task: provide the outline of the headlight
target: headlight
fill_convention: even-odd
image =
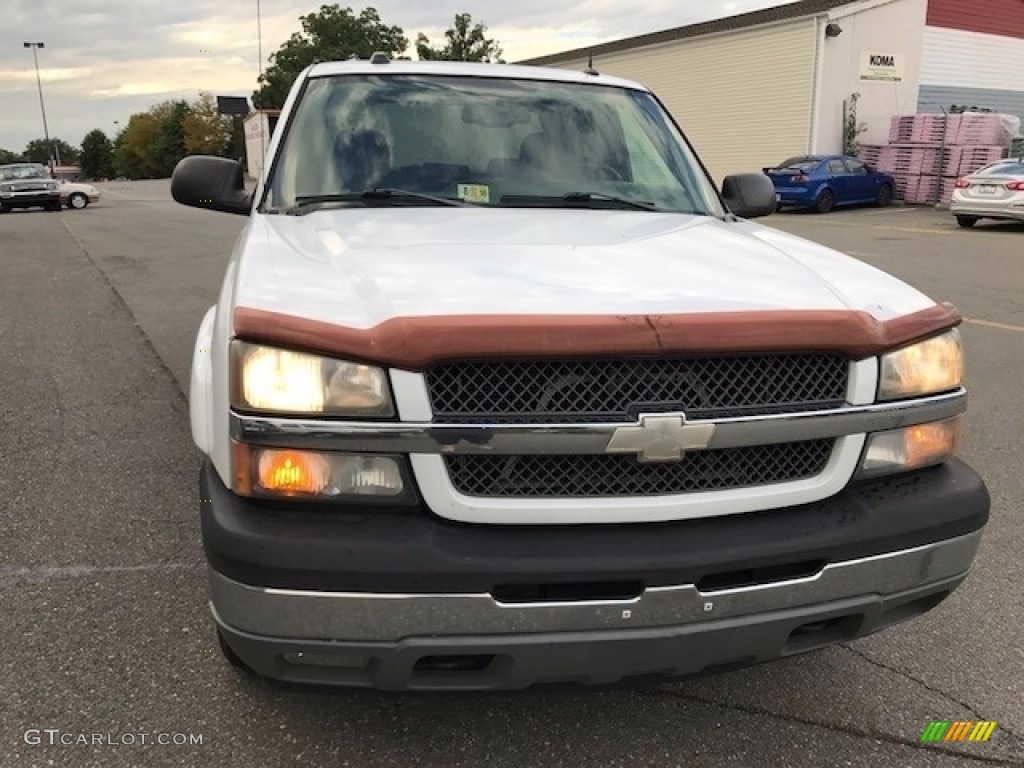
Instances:
[[[946,333],[882,356],[881,361],[878,400],[889,400],[938,393],[959,387],[963,376],[963,354],[959,330],[954,329]]]
[[[922,424],[901,429],[878,433],[869,436],[859,476],[868,477],[912,470],[940,463],[954,456],[959,448],[961,432],[962,416],[957,416],[946,420]]]
[[[395,415],[385,371],[380,368],[303,353],[236,341],[232,343],[232,405],[242,409],[268,412],[309,415],[318,414],[385,418]]]
[[[56,191],[58,187],[56,183],[48,183],[46,186],[49,191]]]
[[[0,192],[13,192],[15,186],[8,184],[2,184],[0,187]]]

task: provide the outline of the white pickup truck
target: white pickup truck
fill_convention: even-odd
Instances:
[[[643,86],[597,73],[495,65],[392,61],[380,54],[367,61],[316,64],[301,74],[289,95],[258,186],[248,195],[237,162],[212,157],[186,157],[175,171],[171,192],[182,204],[247,215],[216,303],[200,324],[191,376],[191,423],[201,453],[200,516],[217,628],[228,659],[268,677],[297,682],[396,689],[496,689],[566,681],[606,683],[643,677],[690,675],[783,657],[872,633],[935,608],[968,575],[990,509],[986,486],[955,454],[966,401],[957,311],[850,257],[747,220],[774,211],[774,189],[763,174],[732,175],[718,190],[671,116]]]

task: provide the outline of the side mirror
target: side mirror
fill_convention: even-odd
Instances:
[[[775,188],[770,178],[765,174],[747,173],[728,176],[724,180],[722,188],[722,197],[730,211],[738,217],[750,219],[765,216],[775,212],[777,205]]]
[[[196,155],[184,158],[175,167],[171,180],[171,193],[174,200],[182,205],[249,216],[252,202],[251,196],[245,192],[241,164],[234,160],[220,157]]]

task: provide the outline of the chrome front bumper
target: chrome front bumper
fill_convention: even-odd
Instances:
[[[912,549],[827,565],[813,576],[739,588],[703,592],[694,585],[650,588],[632,599],[571,602],[501,603],[489,594],[358,594],[283,590],[247,586],[210,571],[213,612],[224,638],[243,661],[265,676],[289,681],[388,688],[514,688],[558,680],[608,683],[638,674],[685,675],[724,665],[752,663],[794,654],[864,635],[932,609],[966,577],[980,542],[981,531]]]

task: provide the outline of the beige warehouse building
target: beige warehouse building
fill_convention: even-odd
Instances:
[[[1019,0],[803,0],[773,8],[532,59],[524,63],[571,69],[585,69],[591,54],[597,71],[638,81],[652,89],[676,118],[717,180],[732,172],[755,171],[794,155],[843,151],[844,106],[858,93],[857,120],[868,128],[858,139],[865,144],[885,144],[892,115],[940,111],[954,104],[970,104],[1024,116],[1024,82],[1015,74],[1024,71],[1024,3]]]

